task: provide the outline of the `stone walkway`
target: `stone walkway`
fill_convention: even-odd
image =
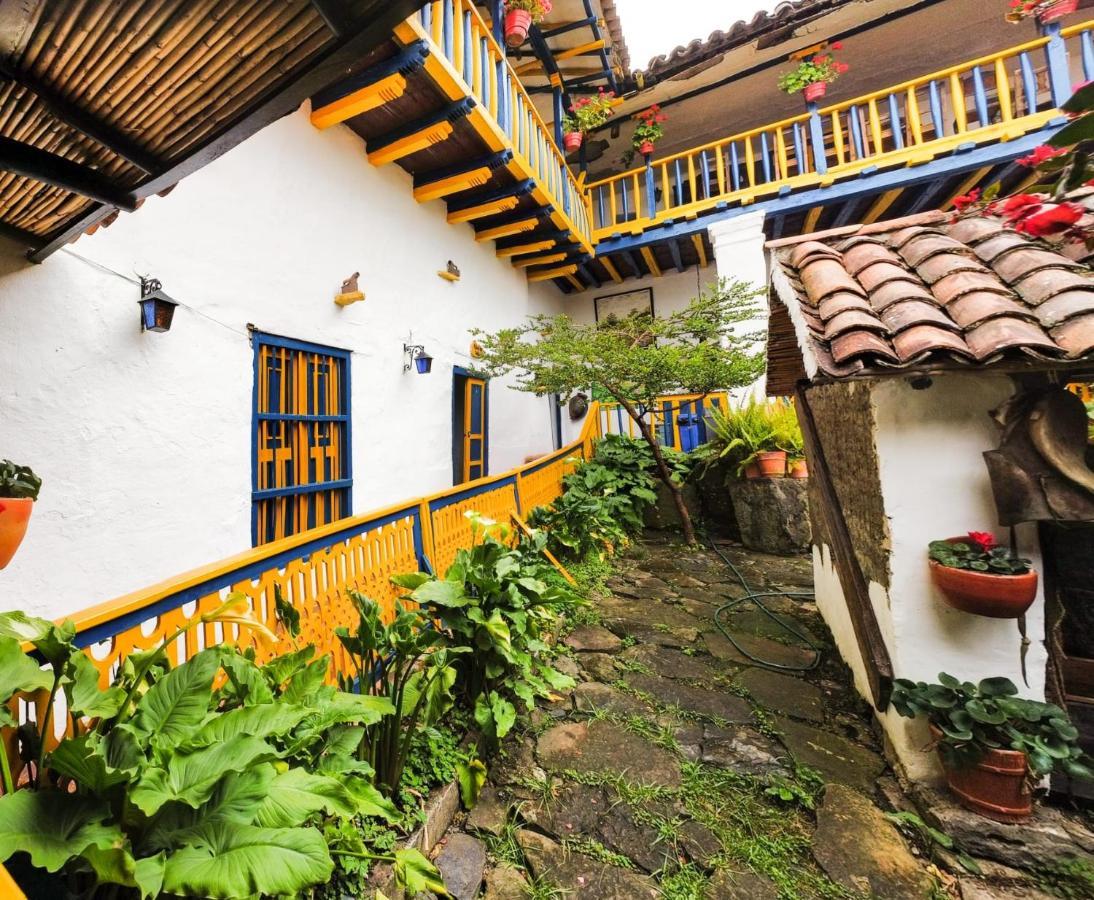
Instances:
[[[755,665],[716,630],[712,615],[720,605],[745,593],[716,554],[654,539],[616,562],[616,574],[564,642],[572,655],[559,665],[579,681],[573,693],[533,713],[504,746],[477,807],[450,832],[437,860],[454,896],[466,900],[482,895],[491,900],[570,898],[574,900],[628,900],[663,897],[673,900],[761,900],[874,896],[888,900],[958,897],[955,879],[930,865],[885,816],[879,805],[900,806],[900,790],[887,769],[869,711],[858,697],[813,604],[776,597],[768,605],[824,648],[820,666],[805,673],[785,673]],[[807,665],[814,656],[748,602],[726,622],[738,643],[752,654],[783,665]],[[772,557],[724,546],[755,590],[807,591],[812,585],[808,559]]]

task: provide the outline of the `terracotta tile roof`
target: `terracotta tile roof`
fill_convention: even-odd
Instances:
[[[789,393],[801,376],[843,378],[942,365],[976,367],[1050,361],[1065,366],[1094,362],[1094,276],[1082,246],[1070,245],[1065,251],[1017,233],[995,218],[970,218],[954,221],[944,213],[928,213],[907,219],[769,243],[772,254],[773,307],[783,306],[788,314],[771,318],[772,345],[780,350],[769,358],[769,392]],[[788,352],[787,327],[794,332],[798,359]],[[1080,200],[1094,211],[1094,192]]]

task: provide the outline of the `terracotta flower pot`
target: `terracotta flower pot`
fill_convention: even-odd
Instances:
[[[787,456],[785,451],[771,451],[758,454],[757,461],[763,477],[785,477],[787,469],[786,462]]]
[[[518,48],[527,40],[529,30],[532,24],[532,15],[528,10],[516,9],[508,12],[505,17],[504,24],[504,36],[506,45],[511,48]]]
[[[575,152],[581,147],[583,140],[583,133],[580,131],[565,133],[563,136],[563,143],[564,147],[567,152]]]
[[[809,478],[808,466],[806,460],[796,460],[789,468],[789,478],[803,480]]]
[[[949,567],[929,560],[933,580],[951,606],[965,612],[992,618],[1018,618],[1028,610],[1036,598],[1038,575],[1034,570],[1022,575],[999,575]],[[965,538],[949,538],[949,542],[964,542]]]
[[[653,141],[647,141],[642,142],[639,147],[639,152],[644,155],[652,155],[655,149],[655,145]]]
[[[989,750],[974,766],[958,769],[950,768],[940,756],[950,789],[962,806],[988,818],[1005,823],[1021,823],[1032,814],[1032,795],[1028,777],[1028,759],[1023,751]],[[931,724],[930,730],[937,742],[943,734]]]
[[[1046,24],[1052,22],[1077,11],[1078,5],[1078,0],[1054,0],[1054,2],[1049,3],[1037,12],[1037,19],[1042,24]]]
[[[25,535],[33,507],[34,501],[28,498],[0,498],[0,569],[4,569],[12,559]]]
[[[803,90],[804,98],[806,102],[816,102],[823,98],[826,94],[827,86],[827,82],[817,82],[806,85]]]
[[[744,469],[744,475],[747,480],[757,480],[763,477],[762,470],[757,462],[749,462]]]

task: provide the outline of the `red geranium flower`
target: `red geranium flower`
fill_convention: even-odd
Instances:
[[[967,536],[972,543],[979,547],[982,552],[987,552],[995,546],[996,542],[994,534],[986,532],[969,532]]]
[[[980,199],[981,193],[980,189],[974,189],[964,195],[956,197],[952,202],[957,211],[960,212],[971,206],[976,204]]]
[[[1018,164],[1028,167],[1034,168],[1042,164],[1046,161],[1064,154],[1067,150],[1049,147],[1048,145],[1039,145],[1030,155],[1017,159]]]
[[[830,49],[838,51],[843,49],[843,45],[842,41],[836,41],[830,44]]]
[[[1023,218],[1015,224],[1015,230],[1033,236],[1040,237],[1059,233],[1065,231],[1073,225],[1081,218],[1085,211],[1080,205],[1072,203],[1045,204],[1038,210]]]
[[[1040,206],[1044,197],[1038,194],[1017,194],[1006,199],[1002,204],[1002,213],[1009,222],[1034,212],[1034,207]]]

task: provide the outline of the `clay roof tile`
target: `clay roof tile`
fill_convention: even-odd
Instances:
[[[1094,349],[1094,315],[1079,316],[1052,330],[1052,335],[1057,344],[1063,349],[1069,358],[1075,358],[1087,355]]]
[[[942,304],[947,305],[957,298],[974,291],[993,291],[1005,296],[1012,296],[1012,292],[993,274],[987,272],[971,271],[959,271],[946,276],[935,282],[931,287],[932,293]]]
[[[824,337],[829,341],[843,334],[853,330],[863,330],[872,331],[882,334],[886,334],[888,330],[883,322],[871,311],[867,311],[856,309],[849,309],[838,314],[826,322]]]
[[[1075,316],[1094,313],[1094,291],[1073,290],[1059,293],[1035,308],[1036,316],[1044,327],[1051,328],[1059,325]]]
[[[830,247],[818,241],[807,241],[793,247],[789,254],[789,260],[795,268],[801,269],[805,262],[816,257],[825,257],[839,259],[839,254]]]
[[[920,225],[915,225],[907,227],[901,228],[895,231],[890,231],[888,235],[888,242],[890,246],[897,250],[901,249],[909,240],[915,237],[926,234],[941,234],[942,232],[937,228]]]
[[[838,291],[848,291],[866,296],[862,288],[846,270],[838,259],[817,256],[807,261],[799,272],[803,285],[811,300],[817,303]]]
[[[949,225],[946,230],[950,237],[963,243],[971,245],[1004,231],[1001,220],[988,217],[967,217],[959,220]]]
[[[921,324],[932,324],[942,328],[957,330],[953,320],[935,304],[919,300],[907,300],[890,305],[881,314],[881,320],[894,334],[913,326]]]
[[[959,335],[950,330],[927,324],[919,324],[906,329],[894,337],[893,344],[901,362],[909,362],[925,354],[937,352],[954,352],[967,358],[971,355],[969,349]]]
[[[1016,349],[1041,351],[1049,355],[1059,355],[1058,348],[1039,326],[1025,320],[1013,317],[996,317],[978,325],[966,332],[965,339],[975,358],[980,361],[1004,351]]]
[[[949,237],[933,233],[922,233],[914,236],[902,245],[899,253],[910,266],[917,266],[929,258],[939,253],[948,252],[964,253],[968,249],[964,245]]]
[[[841,313],[850,309],[856,309],[869,312],[872,308],[870,304],[860,296],[846,291],[841,291],[828,297],[819,304],[819,314],[821,319],[826,321]]]
[[[832,356],[836,362],[842,364],[852,359],[873,355],[880,359],[895,363],[900,361],[887,341],[871,331],[853,330],[833,339],[830,344]]]
[[[973,248],[976,256],[988,264],[1006,252],[1019,248],[1026,248],[1037,249],[1036,245],[1015,232],[1004,231],[979,243]]]
[[[1094,290],[1094,281],[1087,272],[1082,272],[1072,269],[1050,268],[1037,271],[1014,283],[1013,287],[1027,304],[1036,305],[1063,291],[1075,288],[1086,288]]]
[[[1020,248],[1007,253],[996,259],[991,266],[1006,282],[1013,283],[1039,270],[1050,268],[1070,268],[1081,267],[1081,265],[1056,253],[1032,246],[1028,248]]]
[[[888,262],[899,265],[901,261],[899,256],[880,243],[872,241],[862,241],[843,251],[843,261],[846,268],[852,275],[856,275],[864,269],[878,262]]]
[[[954,273],[963,271],[974,272],[988,272],[984,266],[970,256],[956,253],[941,253],[930,257],[916,267],[917,272],[927,284],[932,285],[936,282]]]
[[[892,304],[905,300],[916,299],[935,302],[935,297],[919,282],[901,279],[890,281],[880,285],[870,293],[870,303],[875,311],[880,312]]]
[[[872,292],[882,285],[894,281],[903,281],[916,282],[915,276],[905,268],[896,264],[882,261],[874,263],[858,273],[857,278],[867,292]]]
[[[1027,308],[1007,297],[991,291],[973,291],[962,295],[946,306],[946,311],[961,328],[968,329],[988,319],[1000,316],[1009,316],[1034,320],[1034,317]]]

